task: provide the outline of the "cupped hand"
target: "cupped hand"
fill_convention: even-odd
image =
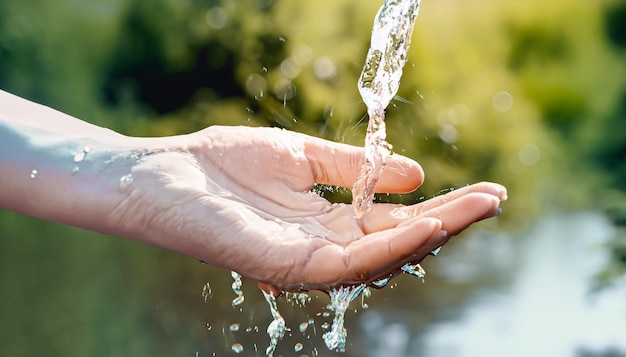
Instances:
[[[139,238],[195,257],[210,264],[232,270],[257,281],[267,290],[293,290],[328,289],[335,286],[371,282],[378,278],[392,274],[407,262],[419,262],[433,250],[475,222],[494,216],[499,212],[500,202],[506,199],[506,188],[495,183],[481,183],[465,187],[411,206],[392,204],[374,204],[370,212],[358,221],[350,204],[333,204],[311,191],[315,183],[351,187],[360,173],[364,149],[279,129],[215,126],[187,136],[188,146],[182,152],[167,152],[146,156],[134,170],[136,185],[130,206],[139,218],[132,221]],[[424,175],[420,166],[410,159],[394,154],[389,159],[376,188],[376,192],[403,193],[415,190],[423,181]]]

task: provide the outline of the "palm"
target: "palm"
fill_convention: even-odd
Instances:
[[[493,184],[474,185],[442,197],[412,206],[377,204],[361,222],[357,221],[351,205],[330,203],[310,190],[317,183],[350,187],[359,174],[362,149],[330,142],[282,130],[263,128],[212,127],[195,135],[196,144],[190,146],[195,162],[192,168],[178,169],[189,183],[173,191],[173,196],[192,197],[193,204],[187,204],[182,213],[189,226],[202,227],[199,231],[185,232],[194,236],[209,235],[211,252],[187,252],[213,264],[238,271],[243,275],[285,290],[322,288],[368,281],[392,272],[408,261],[420,261],[433,249],[445,243],[449,237],[459,232],[475,221],[494,215],[506,192],[501,186]],[[378,191],[396,193],[412,191],[422,183],[423,174],[418,164],[401,156],[392,156],[377,187]],[[181,221],[179,216],[162,221]]]

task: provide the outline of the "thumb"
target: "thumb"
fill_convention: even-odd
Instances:
[[[316,183],[327,184],[351,188],[361,173],[361,168],[364,158],[364,148],[334,142],[312,137],[306,136],[305,143],[305,154],[310,164]],[[415,190],[424,182],[424,172],[420,165],[415,161],[401,155],[393,154],[387,158],[387,162],[376,188],[376,192],[395,193],[406,193]]]

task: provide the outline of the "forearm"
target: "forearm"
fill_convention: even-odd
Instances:
[[[65,114],[0,91],[0,207],[45,219],[111,234],[126,234],[126,232],[118,232],[115,224],[108,219],[125,198],[124,186],[139,158],[149,152],[159,150],[162,145],[155,140],[133,138],[84,122]]]

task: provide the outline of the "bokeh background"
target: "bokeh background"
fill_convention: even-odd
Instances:
[[[313,292],[306,308],[282,298],[278,305],[291,331],[279,345],[276,356],[626,356],[626,63],[626,2],[622,0],[423,1],[400,90],[387,112],[388,139],[396,152],[418,160],[428,176],[422,189],[407,195],[378,195],[377,200],[410,204],[477,181],[490,180],[506,184],[510,195],[499,218],[479,223],[424,262],[426,282],[404,275],[366,300],[367,308],[355,300],[347,314],[348,344],[345,353],[328,352],[322,341],[328,296]],[[356,85],[368,47],[372,21],[381,1],[343,0],[44,0],[22,1],[0,0],[0,88],[83,119],[134,136],[160,136],[191,132],[212,125],[276,126],[354,145],[362,145],[367,119]],[[233,309],[230,272],[203,265],[193,259],[117,237],[109,237],[0,210],[0,356],[232,356],[235,342],[243,346],[242,356],[262,356],[269,340],[264,330],[271,320],[269,309],[254,282],[244,279],[245,303]],[[330,200],[349,201],[349,190],[325,191]],[[211,289],[205,300],[201,293],[208,282]],[[314,321],[301,333],[299,324]]]

